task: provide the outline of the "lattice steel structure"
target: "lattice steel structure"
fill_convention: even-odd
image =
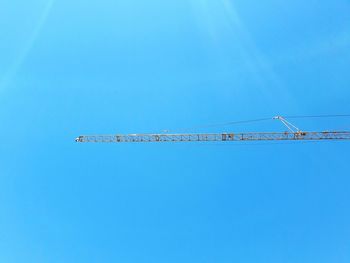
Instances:
[[[350,140],[350,131],[336,131],[308,132],[298,131],[296,132],[266,132],[252,133],[254,132],[246,133],[211,133],[205,134],[201,133],[195,134],[130,134],[124,135],[120,134],[114,135],[84,135],[76,138],[76,142],[81,143],[132,143],[155,142],[212,142],[217,141],[221,142],[244,141],[301,141],[324,140]]]

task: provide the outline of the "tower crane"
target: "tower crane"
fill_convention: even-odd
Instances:
[[[155,142],[215,142],[250,141],[306,141],[329,140],[350,140],[350,131],[303,131],[291,123],[281,116],[277,116],[272,118],[280,121],[287,127],[288,131],[284,132],[255,132],[235,133],[231,132],[217,133],[182,133],[184,134],[176,133],[172,134],[168,133],[160,134],[123,134],[101,135],[81,135],[74,140],[79,143],[132,143]]]

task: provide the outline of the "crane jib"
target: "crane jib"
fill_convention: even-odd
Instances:
[[[252,133],[254,132],[246,133],[209,133],[187,134],[129,134],[123,135],[119,134],[115,135],[85,135],[77,137],[75,142],[82,143],[128,143],[135,142],[133,143],[150,142],[202,142],[219,141],[223,142],[238,141],[268,141],[305,140],[350,140],[350,131],[333,131],[311,132],[297,131],[299,132],[264,132]]]

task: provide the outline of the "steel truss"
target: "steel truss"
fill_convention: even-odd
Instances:
[[[75,142],[82,143],[135,143],[158,142],[209,142],[218,141],[222,142],[243,141],[294,141],[299,140],[299,141],[322,140],[350,140],[350,131],[334,131],[312,132],[306,132],[299,131],[295,132],[265,132],[253,133],[255,132],[247,133],[216,133],[200,134],[202,133],[194,134],[130,134],[124,135],[120,134],[114,135],[86,135],[77,137]]]

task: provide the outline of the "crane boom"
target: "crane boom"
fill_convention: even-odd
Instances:
[[[350,131],[333,131],[311,132],[299,131],[293,132],[260,132],[254,133],[255,132],[244,133],[209,133],[175,134],[128,134],[124,135],[120,134],[114,135],[86,135],[77,137],[75,142],[82,143],[130,143],[153,142],[209,142],[218,141],[222,142],[239,141],[301,141],[324,140],[350,140]]]

